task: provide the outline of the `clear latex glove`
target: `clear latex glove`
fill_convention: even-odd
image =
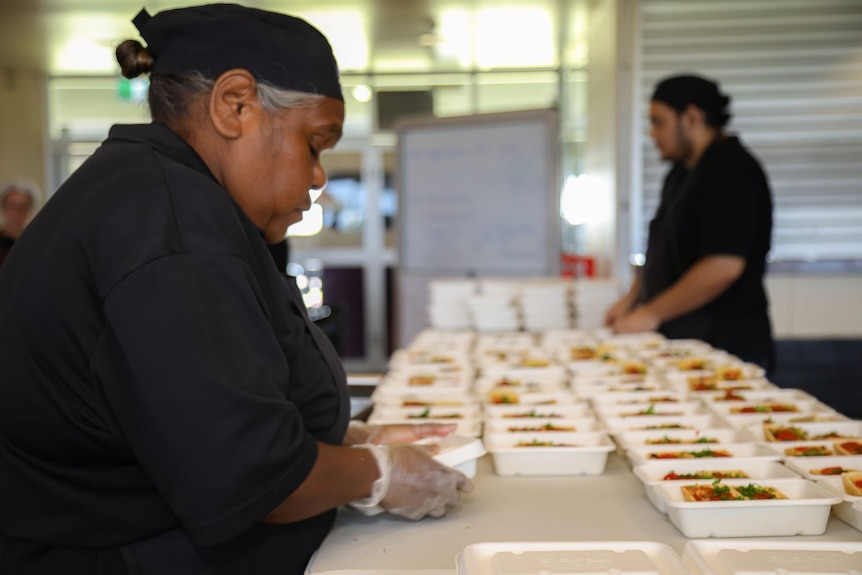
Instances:
[[[381,425],[371,425],[360,421],[352,420],[349,424],[348,430],[343,443],[348,446],[363,444],[389,445],[394,444],[412,443],[421,439],[431,437],[444,437],[452,433],[457,429],[457,425],[453,424],[426,423]]]
[[[435,461],[431,456],[440,449],[435,446],[391,445],[386,447],[388,458],[388,487],[379,505],[391,513],[416,521],[428,515],[432,517],[443,517],[449,508],[459,504],[461,492],[472,492],[472,483],[463,473]]]
[[[431,445],[427,446],[397,445],[383,446],[367,444],[353,447],[368,449],[377,461],[380,477],[373,483],[371,497],[349,503],[354,507],[367,514],[373,514],[382,510],[414,520],[418,520],[426,516],[439,517],[444,516],[449,507],[457,505],[460,499],[460,493],[472,491],[472,484],[465,475],[432,459],[433,454],[439,451],[439,447]]]

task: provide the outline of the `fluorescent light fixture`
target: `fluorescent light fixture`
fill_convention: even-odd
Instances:
[[[361,10],[352,8],[327,9],[301,11],[300,15],[310,23],[321,30],[331,45],[340,70],[364,70],[368,67],[369,57],[369,48],[367,23]]]
[[[113,50],[106,46],[86,39],[77,38],[69,41],[62,45],[54,55],[52,69],[58,73],[69,72],[115,72],[119,69],[114,57]]]
[[[458,8],[442,10],[439,19],[438,29],[441,40],[435,47],[438,57],[443,60],[454,59],[463,67],[468,68],[472,66],[473,60],[472,16],[467,10]]]
[[[547,9],[531,7],[516,7],[512,8],[485,8],[479,10],[476,25],[476,58],[479,68],[488,69],[499,67],[548,67],[556,65],[556,34],[551,16]]]
[[[360,84],[353,88],[352,93],[352,97],[359,102],[365,103],[370,101],[372,98],[372,90],[368,85],[364,84]]]

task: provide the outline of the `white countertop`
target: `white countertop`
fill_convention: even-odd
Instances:
[[[606,471],[602,476],[557,477],[502,477],[495,474],[490,454],[479,459],[474,492],[463,497],[461,506],[442,518],[413,522],[388,515],[367,517],[347,508],[340,509],[335,526],[309,565],[308,574],[347,571],[355,575],[371,575],[408,572],[412,575],[438,575],[455,574],[456,554],[468,544],[497,541],[654,541],[668,544],[680,555],[687,540],[647,499],[642,484],[632,473],[626,461],[617,452],[609,455]],[[776,538],[781,541],[860,541],[862,534],[832,514],[824,535]]]

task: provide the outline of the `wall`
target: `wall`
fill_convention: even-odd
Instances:
[[[862,273],[812,275],[796,274],[768,274],[766,284],[770,302],[770,310],[775,334],[777,339],[862,339]]]
[[[0,134],[0,185],[12,179],[26,178],[35,182],[45,191],[46,160],[45,139],[45,77],[31,73],[23,73],[10,68],[0,73]]]

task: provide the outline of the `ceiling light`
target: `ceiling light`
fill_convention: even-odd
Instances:
[[[372,90],[367,84],[361,84],[354,87],[352,91],[352,96],[356,101],[364,103],[369,102],[372,98]]]

